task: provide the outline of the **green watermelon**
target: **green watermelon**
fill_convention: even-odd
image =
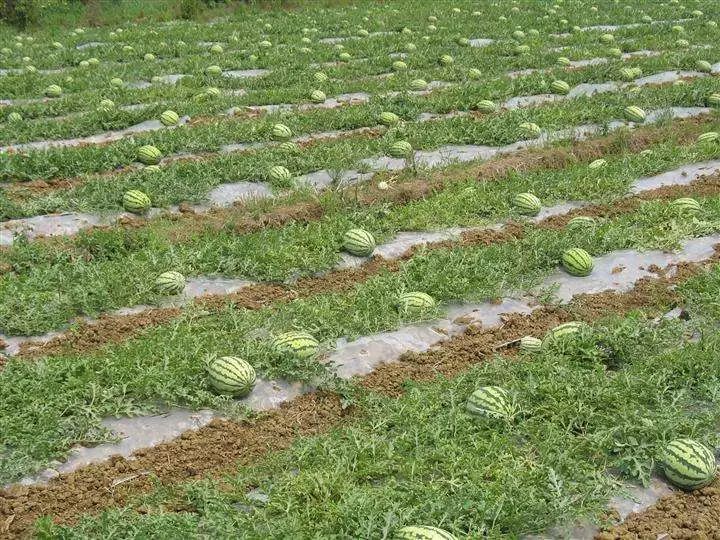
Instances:
[[[124,193],[122,201],[123,208],[127,211],[136,214],[142,214],[149,210],[151,203],[150,198],[143,192],[139,190],[130,190]]]
[[[566,57],[559,57],[557,60],[557,64],[564,67],[567,66],[569,66],[571,63],[570,59]]]
[[[701,72],[708,73],[712,72],[712,66],[709,61],[702,60],[698,60],[696,63],[696,69]]]
[[[607,163],[605,159],[600,158],[593,161],[588,165],[588,168],[592,170],[597,169],[604,167]]]
[[[479,80],[482,76],[482,71],[476,68],[470,68],[467,73],[468,78],[472,80]]]
[[[243,397],[250,393],[256,381],[256,374],[254,368],[246,361],[237,357],[221,357],[212,360],[207,367],[207,371],[210,384],[217,392],[238,397]]]
[[[543,339],[543,348],[549,344],[563,340],[569,337],[573,336],[583,328],[585,327],[585,323],[578,321],[566,322],[555,327],[548,332]]]
[[[382,112],[378,117],[378,123],[382,125],[389,126],[387,127],[393,126],[399,123],[400,119],[397,115],[391,112]]]
[[[298,153],[300,150],[299,146],[295,143],[291,141],[285,141],[278,145],[278,149],[284,152],[289,153]]]
[[[284,185],[288,184],[292,177],[292,173],[285,167],[280,165],[276,165],[271,167],[268,172],[268,179],[274,183]]]
[[[708,106],[712,106],[716,107],[720,106],[720,93],[713,93],[708,96],[707,101]]]
[[[560,80],[556,80],[551,83],[550,88],[553,93],[564,95],[570,91],[570,87],[568,83],[564,81]]]
[[[155,146],[149,145],[144,145],[138,149],[137,154],[137,160],[146,165],[156,165],[160,162],[162,158],[162,154]]]
[[[303,360],[312,358],[316,356],[319,350],[319,343],[311,334],[301,331],[291,331],[280,335],[275,338],[272,343],[272,347],[276,354],[283,355],[288,355]]]
[[[448,55],[443,55],[439,58],[439,62],[441,65],[446,67],[451,65],[454,63],[454,59],[452,56]]]
[[[629,106],[624,109],[624,114],[627,119],[632,122],[641,123],[645,121],[646,115],[644,111],[640,107],[634,106]]]
[[[342,247],[349,253],[355,256],[363,257],[367,257],[371,255],[376,246],[374,237],[371,233],[362,229],[351,229],[344,234]]]
[[[222,69],[220,66],[216,65],[211,65],[206,68],[205,71],[206,74],[212,76],[220,76],[222,73]]]
[[[435,300],[429,295],[423,292],[408,292],[400,295],[397,302],[398,310],[402,315],[409,316],[416,316],[435,308]]]
[[[221,93],[220,89],[216,87],[208,87],[204,92],[207,97],[216,98],[214,97],[218,97],[222,94]]]
[[[166,126],[173,126],[178,124],[180,119],[178,114],[174,111],[170,110],[166,110],[161,114],[160,119],[161,123]]]
[[[285,141],[289,140],[292,136],[292,132],[289,127],[283,124],[275,124],[272,129],[271,134],[273,139],[280,141]]]
[[[606,44],[610,44],[610,43],[614,42],[614,36],[611,34],[606,33],[601,35],[600,38],[601,43]]]
[[[101,112],[105,112],[105,113],[109,112],[114,109],[115,109],[115,103],[111,100],[107,99],[103,99],[100,103],[98,109]]]
[[[110,85],[114,87],[118,88],[123,86],[123,80],[117,77],[115,77],[110,79]]]
[[[712,131],[710,132],[706,132],[697,137],[697,143],[717,142],[720,137],[720,133]]]
[[[520,350],[526,352],[534,353],[539,351],[541,348],[542,342],[543,341],[539,339],[532,336],[524,336],[520,341]]]
[[[56,98],[61,96],[62,94],[62,89],[60,86],[53,84],[54,85],[50,85],[45,89],[44,93],[46,97],[52,98]]]
[[[7,119],[9,123],[17,123],[22,122],[23,119],[20,113],[16,112],[12,112],[8,115]]]
[[[513,49],[514,54],[518,55],[522,55],[530,52],[530,50],[531,50],[529,45],[518,45]]]
[[[573,276],[584,277],[591,274],[594,266],[592,258],[584,249],[578,248],[572,248],[565,251],[562,256],[562,264],[566,271]]]
[[[395,71],[404,71],[408,69],[408,67],[406,63],[402,61],[398,60],[392,63],[392,69]]]
[[[160,294],[167,295],[176,295],[182,292],[185,287],[185,277],[180,273],[176,271],[167,271],[158,276],[155,281],[155,288]]]
[[[466,403],[466,410],[471,414],[479,416],[486,416],[492,418],[506,418],[512,415],[512,408],[510,396],[506,390],[497,386],[485,386],[474,391],[468,399]]]
[[[155,60],[156,58],[154,54],[150,53],[146,53],[144,56],[144,60],[148,62],[156,61]]]
[[[670,203],[670,207],[675,211],[682,214],[693,215],[699,214],[701,211],[701,207],[697,200],[687,197],[679,198],[675,200]]]
[[[569,221],[567,225],[568,229],[581,229],[595,227],[596,223],[594,218],[589,216],[576,216]]]
[[[717,466],[714,453],[702,444],[690,439],[679,439],[671,441],[667,446],[661,459],[665,475],[672,484],[686,491],[690,491],[702,488],[710,484],[715,478]]]
[[[442,529],[430,526],[406,526],[395,532],[394,540],[456,540],[455,536],[448,532]]]
[[[388,149],[388,155],[395,158],[404,158],[406,159],[411,157],[413,153],[413,149],[409,142],[405,141],[395,141]]]
[[[264,41],[260,41],[258,44],[260,48],[268,49],[272,47],[272,43],[271,42],[267,40],[262,40]]]
[[[494,113],[497,109],[497,105],[493,101],[489,100],[481,100],[477,105],[478,111],[485,113]]]
[[[610,57],[619,58],[617,59],[621,59],[623,54],[621,49],[617,48],[612,48],[608,49],[608,54]]]
[[[315,73],[313,77],[316,83],[324,83],[328,81],[329,79],[327,75],[323,72],[320,71]]]
[[[413,79],[409,84],[409,88],[413,91],[421,91],[426,89],[428,85],[428,83],[423,79]]]
[[[210,48],[210,52],[211,52],[215,54],[219,54],[223,53],[223,47],[219,44],[213,44]]]
[[[537,124],[530,122],[523,122],[518,126],[521,132],[524,137],[528,137],[535,138],[539,137],[542,132],[541,128]]]
[[[542,205],[541,201],[534,195],[530,193],[520,193],[513,198],[513,205],[520,214],[535,216],[540,212]]]
[[[320,90],[315,90],[311,92],[310,96],[311,102],[319,104],[319,103],[323,103],[326,101],[326,97],[325,93]]]
[[[345,62],[351,61],[352,57],[349,53],[345,52],[342,52],[338,57],[340,61]]]

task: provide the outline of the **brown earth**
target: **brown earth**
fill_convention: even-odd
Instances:
[[[623,523],[597,535],[596,540],[716,540],[720,540],[720,480],[716,480],[711,486],[689,493],[677,492],[662,498],[653,505],[641,512],[631,514]]]
[[[296,399],[256,419],[239,422],[219,420],[164,444],[136,452],[134,461],[119,457],[59,476],[45,485],[15,487],[0,491],[0,522],[5,524],[5,537],[28,536],[36,519],[43,515],[51,515],[57,523],[72,523],[81,515],[95,513],[110,506],[126,504],[132,496],[152,490],[154,477],[163,484],[233,472],[238,465],[252,463],[267,453],[287,448],[295,438],[323,432],[363,412],[343,410],[339,397],[329,393],[312,393]],[[365,388],[389,395],[400,395],[405,380],[429,381],[439,375],[452,376],[474,364],[486,360],[496,352],[514,354],[514,349],[506,345],[528,334],[540,335],[561,322],[580,319],[591,322],[612,312],[622,314],[641,307],[653,312],[676,305],[678,298],[669,286],[702,271],[706,264],[683,264],[675,276],[640,280],[632,291],[625,293],[606,292],[579,297],[568,306],[539,308],[530,315],[507,315],[498,329],[470,328],[465,334],[451,339],[424,353],[407,353],[396,363],[382,365],[359,381]]]

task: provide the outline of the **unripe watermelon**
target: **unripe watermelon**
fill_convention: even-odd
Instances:
[[[670,203],[670,207],[675,211],[681,214],[690,215],[698,215],[701,211],[701,207],[697,200],[687,197],[679,198],[675,200]]]
[[[702,134],[697,138],[697,142],[700,143],[717,142],[720,137],[720,133],[710,131],[712,132],[706,132]]]
[[[395,158],[407,158],[411,157],[413,153],[413,149],[409,142],[405,141],[397,141],[390,146],[388,150],[388,155]]]
[[[530,52],[530,46],[528,45],[519,45],[514,48],[514,54],[519,55],[525,54]]]
[[[262,40],[264,41],[260,41],[258,44],[260,48],[268,49],[272,47],[272,43],[271,42],[267,40]]]
[[[510,396],[505,389],[497,386],[485,386],[474,391],[468,399],[466,403],[466,410],[471,414],[479,416],[484,416],[492,418],[506,418],[512,415],[512,408]]]
[[[601,168],[606,166],[607,164],[606,160],[601,158],[600,158],[591,162],[588,166],[589,169],[593,170]]]
[[[205,95],[208,97],[213,98],[218,97],[222,94],[221,93],[220,89],[216,87],[208,87],[205,91]]]
[[[710,484],[715,478],[717,468],[714,453],[702,444],[690,439],[678,439],[670,442],[665,449],[662,459],[663,467],[666,478],[674,485],[686,491],[690,491],[702,488]]]
[[[16,112],[12,112],[8,115],[7,119],[9,123],[18,123],[22,121],[23,119],[20,113]]]
[[[608,33],[600,35],[600,39],[601,43],[606,44],[612,43],[614,40],[614,36],[611,34],[606,34]]]
[[[324,103],[326,99],[326,97],[325,93],[320,90],[315,90],[310,93],[310,98],[313,103]]]
[[[451,65],[454,63],[454,59],[452,56],[448,55],[443,55],[439,58],[439,62],[441,65],[446,67]]]
[[[180,293],[184,290],[186,282],[185,281],[185,277],[180,273],[176,271],[167,271],[158,276],[155,281],[155,287],[158,292],[163,295],[176,295]]]
[[[614,58],[618,58],[618,59],[622,57],[622,50],[618,48],[612,48],[608,49],[608,54],[609,56]]]
[[[646,115],[644,111],[640,107],[634,106],[629,106],[624,109],[624,114],[627,119],[632,122],[641,123],[645,121]]]
[[[395,114],[391,112],[382,112],[378,117],[378,122],[382,125],[389,126],[393,126],[397,124],[401,119]]]
[[[540,351],[542,343],[542,340],[539,339],[532,336],[526,336],[520,339],[520,350],[526,352],[534,353]]]
[[[113,78],[111,78],[110,81],[111,86],[118,88],[123,86],[123,84],[124,84],[122,79],[115,77]]]
[[[685,48],[689,47],[690,44],[689,41],[688,41],[684,39],[679,39],[675,42],[678,47]]]
[[[709,106],[720,107],[720,93],[713,93],[709,95],[707,99],[707,103]]]
[[[222,69],[220,66],[216,65],[211,65],[206,68],[205,72],[207,75],[214,76],[218,76],[222,74]]]
[[[319,71],[314,74],[314,80],[319,83],[323,83],[327,82],[329,78],[328,77],[324,72]]]
[[[635,71],[631,68],[624,68],[620,70],[620,76],[623,80],[628,81],[632,81],[635,77]]]
[[[256,381],[256,374],[254,368],[246,361],[237,357],[221,357],[212,360],[207,367],[208,376],[210,384],[217,392],[238,397],[243,397],[250,393]]]
[[[270,168],[268,172],[268,179],[276,184],[283,185],[287,185],[291,179],[292,175],[290,171],[285,167],[280,165],[277,165]]]
[[[289,153],[298,153],[300,149],[298,145],[295,143],[291,141],[286,141],[278,145],[278,149],[284,152]]]
[[[407,70],[408,67],[406,63],[402,61],[398,60],[399,61],[394,61],[392,64],[392,69],[395,71],[402,71]]]
[[[275,124],[272,129],[271,135],[274,140],[285,141],[289,140],[292,136],[292,132],[289,127],[283,124]]]
[[[319,350],[319,343],[311,334],[301,331],[292,331],[280,335],[275,338],[272,343],[272,347],[276,354],[281,355],[288,355],[303,360],[312,358],[316,356]]]
[[[394,540],[456,540],[455,536],[448,532],[442,529],[430,526],[404,526],[394,534]]]
[[[543,347],[555,342],[563,340],[573,336],[586,326],[585,323],[577,321],[566,322],[555,327],[548,332],[543,339]]]
[[[357,33],[358,36],[361,37],[367,37],[369,36],[369,32],[365,29],[360,29]]]
[[[347,62],[351,60],[353,58],[352,57],[349,53],[345,52],[343,52],[338,56],[339,60],[343,62]]]
[[[46,97],[52,98],[56,98],[61,96],[62,94],[62,88],[59,86],[54,84],[47,87],[44,92]]]
[[[161,123],[166,126],[173,126],[178,124],[180,120],[178,114],[174,111],[170,110],[166,110],[161,114],[160,119]]]
[[[537,124],[529,122],[525,122],[520,124],[519,128],[524,137],[533,138],[537,138],[542,132],[541,128]]]
[[[709,61],[702,60],[698,60],[696,63],[696,69],[701,72],[708,73],[712,72],[712,66]]]
[[[567,225],[568,229],[585,229],[595,227],[596,223],[594,218],[589,216],[576,216],[569,221]]]
[[[155,60],[156,58],[154,54],[150,53],[146,53],[144,56],[144,60],[148,62],[156,61]]]
[[[520,30],[515,30],[512,35],[515,40],[519,41],[525,38],[525,34],[524,32]]]
[[[151,203],[150,199],[144,192],[137,190],[128,190],[123,196],[122,205],[126,211],[136,214],[142,214],[149,210]]]
[[[565,251],[562,256],[562,264],[566,271],[573,276],[584,277],[590,275],[593,269],[594,265],[592,258],[584,249],[578,248],[572,248]]]
[[[210,48],[210,52],[211,52],[215,54],[219,54],[223,53],[223,47],[219,44],[213,44]]]
[[[87,60],[81,60],[78,65],[83,68],[89,67],[90,64],[89,63]]]
[[[551,83],[550,88],[553,93],[564,95],[570,91],[570,87],[568,83],[564,81],[560,80],[556,80]]]
[[[410,89],[413,91],[421,91],[427,88],[428,84],[424,79],[413,79],[409,84]]]
[[[112,100],[106,99],[102,99],[98,107],[98,111],[99,111],[103,113],[107,113],[115,109],[115,104]]]
[[[404,316],[417,316],[435,308],[435,300],[429,295],[423,292],[408,292],[400,295],[397,304],[399,313]]]
[[[407,52],[413,52],[417,50],[417,46],[413,43],[409,42],[404,45],[404,50]]]
[[[375,248],[376,244],[373,235],[369,232],[362,229],[351,229],[344,234],[342,247],[349,253],[355,256],[362,257],[367,257],[371,255]]]
[[[569,66],[571,63],[570,59],[566,57],[559,57],[557,60],[557,64],[561,66]]]
[[[155,147],[151,145],[146,145],[139,148],[137,152],[137,157],[138,161],[146,165],[156,165],[162,160],[162,155],[160,151]]]
[[[485,113],[494,113],[497,109],[497,105],[493,101],[489,100],[481,100],[477,105],[478,111]]]
[[[540,212],[542,205],[541,201],[532,193],[520,193],[513,198],[513,205],[517,211],[521,214],[534,216]]]
[[[467,75],[469,79],[473,80],[477,80],[481,78],[482,76],[482,72],[478,69],[476,68],[472,68],[468,70]]]
[[[162,170],[160,166],[158,165],[150,165],[143,168],[143,173],[149,174],[158,172]]]

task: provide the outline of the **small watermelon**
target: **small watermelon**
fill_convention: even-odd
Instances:
[[[388,155],[395,158],[404,158],[406,159],[411,157],[413,153],[413,149],[409,142],[405,141],[395,141],[388,149]]]
[[[518,55],[522,55],[530,52],[530,50],[531,50],[529,45],[518,45],[513,49],[514,54]]]
[[[272,43],[271,42],[267,40],[262,40],[264,41],[260,41],[258,44],[260,48],[268,49],[272,47]]]
[[[292,178],[292,174],[286,167],[279,165],[271,167],[268,171],[267,176],[270,181],[276,184],[283,185],[287,185]]]
[[[600,37],[600,42],[604,44],[609,44],[613,42],[614,42],[615,37],[611,34],[607,33],[606,34],[602,34]]]
[[[573,276],[584,277],[590,275],[592,272],[594,265],[592,258],[584,249],[578,248],[572,248],[565,251],[562,256],[562,264],[566,271]]]
[[[592,170],[598,169],[606,166],[607,164],[606,160],[601,158],[593,161],[588,165],[588,168]]]
[[[506,418],[512,415],[512,408],[510,396],[506,390],[497,386],[485,386],[474,391],[468,399],[466,403],[466,409],[471,415],[484,416],[492,418]]]
[[[398,60],[392,63],[392,67],[393,71],[404,71],[408,69],[408,67],[406,63],[402,61]]]
[[[351,60],[353,58],[352,57],[349,53],[345,52],[344,52],[338,55],[339,60],[343,62],[347,62]]]
[[[44,93],[46,97],[52,98],[56,98],[61,96],[63,91],[61,87],[57,85],[53,84],[54,85],[50,85],[45,89]]]
[[[478,111],[485,113],[494,113],[497,109],[497,105],[493,101],[489,100],[481,100],[477,105]]]
[[[373,235],[369,232],[362,229],[351,229],[344,234],[342,247],[349,253],[355,256],[364,257],[370,256],[375,248],[376,244]]]
[[[137,152],[137,160],[142,163],[146,165],[156,165],[160,162],[162,158],[162,153],[154,146],[150,145],[146,145],[139,148]]]
[[[709,61],[702,60],[698,60],[695,65],[697,70],[701,72],[708,73],[712,72],[712,66]]]
[[[122,87],[124,83],[123,80],[117,77],[115,77],[110,79],[110,85],[117,88]]]
[[[298,153],[300,150],[299,146],[295,143],[291,141],[285,141],[278,145],[278,149],[283,152],[290,153]]]
[[[482,76],[482,71],[476,68],[470,68],[467,73],[467,77],[472,80],[479,80]]]
[[[174,126],[178,124],[180,119],[178,114],[174,111],[170,110],[166,110],[161,114],[160,119],[161,123],[166,126]]]
[[[326,101],[326,94],[320,90],[313,90],[310,95],[310,100],[314,103],[318,104],[323,103]]]
[[[430,526],[404,526],[394,534],[394,540],[456,540],[456,537],[450,533],[442,529]]]
[[[147,62],[151,62],[155,61],[156,58],[154,54],[150,53],[146,53],[143,58]]]
[[[625,81],[630,81],[634,79],[635,77],[635,73],[634,69],[630,68],[622,68],[619,73],[621,78]]]
[[[210,48],[210,52],[211,52],[215,54],[219,54],[223,53],[223,47],[219,44],[213,44]]]
[[[583,328],[585,327],[585,323],[577,321],[566,322],[553,328],[547,333],[543,339],[543,348],[549,344],[563,340],[576,334]]]
[[[151,203],[150,198],[143,192],[139,190],[130,190],[124,193],[122,201],[123,208],[127,211],[136,214],[142,214],[149,210]]]
[[[524,137],[532,138],[536,138],[540,136],[542,132],[541,128],[537,124],[530,122],[524,122],[519,125],[520,131]]]
[[[513,198],[513,205],[517,211],[521,214],[533,216],[537,215],[541,211],[542,203],[536,196],[531,193],[520,193]]]
[[[608,50],[608,55],[611,57],[619,59],[622,58],[623,53],[621,49],[617,48],[611,48],[609,49]]]
[[[400,295],[397,303],[399,314],[406,316],[418,316],[435,308],[435,300],[429,295],[423,292],[408,292]]]
[[[291,331],[280,335],[275,338],[272,343],[272,347],[276,354],[283,355],[288,355],[302,360],[312,358],[316,356],[319,350],[319,343],[311,334],[301,331]]]
[[[8,115],[7,119],[9,123],[17,123],[22,122],[23,119],[21,114],[17,112],[12,112]]]
[[[634,106],[629,106],[624,109],[624,115],[628,121],[637,123],[641,123],[645,121],[646,115],[644,111],[640,107]]]
[[[712,131],[710,132],[706,132],[697,137],[697,143],[702,143],[717,142],[720,138],[720,133]]]
[[[567,225],[568,229],[583,229],[595,227],[596,223],[594,218],[589,216],[576,216],[569,221]]]
[[[382,125],[389,126],[387,127],[393,126],[399,123],[400,119],[397,115],[391,112],[382,112],[378,117],[378,123]]]
[[[521,351],[533,353],[538,352],[541,348],[542,342],[543,341],[539,339],[532,336],[526,336],[520,339],[520,349]]]
[[[115,104],[112,100],[108,99],[102,99],[98,107],[99,112],[104,112],[106,113],[111,111],[115,108]]]
[[[452,56],[448,55],[443,55],[439,58],[439,62],[441,65],[446,67],[451,65],[454,63],[454,59]]]
[[[570,91],[570,87],[568,83],[564,81],[560,80],[556,80],[551,83],[550,88],[553,93],[564,95]]]
[[[670,442],[663,453],[662,462],[665,475],[672,484],[686,491],[690,491],[702,488],[710,484],[714,480],[717,468],[714,453],[702,444],[690,439],[678,439]]]
[[[238,397],[243,397],[250,393],[256,381],[256,374],[254,368],[246,361],[237,357],[221,357],[212,360],[207,367],[208,376],[210,384],[217,392]]]
[[[216,65],[210,65],[212,66],[208,66],[205,70],[205,73],[210,76],[220,76],[222,73],[222,69],[220,66]]]
[[[158,276],[155,281],[155,288],[160,294],[167,295],[176,295],[180,293],[184,290],[186,282],[185,281],[185,277],[180,273],[176,271],[167,271]]]
[[[707,103],[709,106],[720,107],[720,93],[713,93],[709,95],[707,99]]]
[[[275,124],[272,129],[271,134],[273,139],[280,141],[285,141],[289,140],[292,136],[292,132],[289,127],[283,124]]]
[[[212,98],[218,97],[222,94],[221,93],[220,89],[216,87],[208,87],[204,92],[206,96]]]
[[[671,208],[678,213],[688,215],[698,215],[701,211],[701,207],[697,200],[687,197],[679,198],[671,202],[670,205]]]
[[[564,67],[569,66],[571,63],[570,59],[566,57],[559,57],[557,60],[557,64]]]
[[[313,77],[316,83],[324,83],[328,81],[329,79],[327,75],[323,72],[319,71],[314,74]]]
[[[421,91],[426,89],[428,85],[427,81],[423,79],[413,79],[409,84],[409,88],[413,91]]]

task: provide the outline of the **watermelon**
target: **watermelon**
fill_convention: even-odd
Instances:
[[[513,198],[513,205],[520,214],[529,215],[533,216],[538,214],[542,206],[541,201],[536,196],[531,193],[520,193]]]
[[[391,112],[382,112],[378,117],[378,123],[382,125],[388,126],[393,126],[397,124],[401,119],[395,114]]]
[[[442,529],[430,526],[404,526],[394,534],[394,540],[456,540],[455,536],[448,532]]]
[[[155,60],[156,58],[154,54],[150,53],[146,53],[144,56],[144,60],[148,62],[156,61]]]
[[[592,170],[598,169],[604,167],[607,163],[605,159],[600,158],[593,161],[588,165],[588,168]]]
[[[303,360],[312,358],[316,356],[319,350],[319,343],[311,334],[301,331],[291,331],[280,335],[275,338],[272,343],[272,347],[276,354],[281,355],[288,355],[295,358]]]
[[[81,60],[78,65],[83,68],[89,67],[90,64],[89,63],[87,60]]]
[[[520,339],[520,350],[526,352],[530,352],[532,353],[537,352],[541,349],[542,341],[539,339],[532,336],[526,336]]]
[[[482,77],[482,73],[479,69],[475,68],[470,68],[467,73],[468,78],[472,80],[478,80]]]
[[[692,16],[696,18],[702,17],[704,15],[702,11],[698,10],[693,10],[691,13]]]
[[[561,66],[569,66],[571,63],[570,59],[566,57],[559,57],[557,60],[557,64]]]
[[[531,137],[535,138],[539,136],[542,131],[540,127],[536,124],[531,122],[524,122],[519,125],[519,128],[524,137]]]
[[[701,72],[708,73],[712,72],[712,66],[709,61],[702,60],[698,60],[695,65],[697,70]]]
[[[162,153],[154,146],[150,145],[146,145],[139,148],[137,152],[137,160],[142,163],[146,165],[156,165],[160,162],[162,158]]]
[[[606,33],[601,35],[600,38],[601,43],[606,44],[610,44],[610,43],[614,42],[614,36],[611,34]]]
[[[564,323],[553,328],[547,333],[543,339],[543,347],[547,345],[573,336],[586,326],[583,322],[575,321]]]
[[[272,43],[271,42],[267,40],[263,40],[258,43],[258,46],[261,48],[268,49],[272,47]]]
[[[524,32],[520,30],[515,30],[512,35],[515,40],[519,41],[525,38],[525,34]]]
[[[327,82],[329,78],[328,77],[324,72],[319,71],[315,73],[313,77],[316,83],[323,83]]]
[[[280,165],[277,165],[270,168],[267,175],[269,180],[277,184],[287,185],[291,179],[292,175],[290,171],[285,167]]]
[[[417,46],[413,43],[409,42],[404,45],[404,50],[407,52],[413,52],[417,50]]]
[[[530,46],[526,45],[519,45],[514,48],[514,54],[519,55],[525,54],[530,52]]]
[[[594,218],[589,216],[576,216],[569,221],[567,225],[568,229],[581,229],[595,227],[596,223]]]
[[[12,112],[8,115],[7,119],[9,123],[18,123],[22,121],[23,119],[20,113],[16,112]]]
[[[572,248],[565,251],[562,256],[562,264],[566,271],[573,276],[584,277],[590,275],[593,269],[594,265],[592,258],[584,249],[578,248]]]
[[[413,153],[413,149],[409,142],[400,140],[394,143],[388,148],[388,155],[395,158],[404,158],[406,159],[411,157]]]
[[[717,466],[714,453],[699,442],[689,439],[678,439],[670,442],[666,447],[661,460],[666,478],[674,485],[686,491],[690,491],[702,488],[710,484],[714,480]]]
[[[278,145],[278,149],[284,152],[289,153],[296,153],[300,150],[299,146],[295,143],[291,141],[286,141]]]
[[[697,137],[697,143],[717,142],[720,137],[720,133],[712,131],[710,132],[706,132]]]
[[[115,77],[110,79],[110,85],[117,88],[124,86],[122,85],[124,84],[122,79]]]
[[[506,390],[497,386],[485,386],[474,391],[468,399],[466,403],[466,409],[470,414],[478,416],[484,416],[492,418],[506,418],[512,415],[512,408],[510,396]]]
[[[720,107],[720,93],[713,93],[708,96],[707,100],[707,104],[710,106]]]
[[[176,271],[167,271],[158,276],[155,281],[155,288],[160,294],[167,295],[176,295],[182,292],[185,287],[185,277],[180,273]]]
[[[283,124],[275,124],[272,129],[271,133],[273,140],[285,141],[289,140],[292,136],[292,132],[289,127]]]
[[[398,299],[397,307],[401,315],[410,316],[416,316],[435,308],[435,300],[429,295],[423,292],[408,292],[400,295]]]
[[[428,83],[423,79],[413,79],[409,84],[409,88],[413,91],[421,91],[426,89],[428,85]]]
[[[220,66],[216,65],[211,65],[206,68],[205,71],[206,74],[212,76],[218,76],[222,74],[222,69]]]
[[[130,190],[124,193],[122,201],[123,208],[127,211],[136,214],[142,214],[149,210],[151,203],[150,198],[143,192],[139,190]]]
[[[454,63],[454,59],[452,56],[448,55],[443,55],[439,58],[439,62],[441,65],[446,67],[451,65]]]
[[[207,371],[210,384],[217,392],[238,397],[243,397],[250,393],[256,381],[256,374],[254,368],[246,361],[237,357],[221,357],[212,360],[207,367]]]
[[[632,68],[622,68],[619,73],[621,78],[626,81],[630,81],[634,79],[635,77],[635,70]]]
[[[223,53],[223,47],[219,44],[213,44],[210,48],[210,52],[211,52],[215,54],[219,54]]]
[[[646,115],[644,111],[640,107],[634,106],[629,106],[624,109],[624,115],[629,121],[637,123],[641,123],[645,121]]]
[[[221,90],[216,87],[208,87],[205,91],[205,95],[208,97],[213,98],[217,97],[221,95]]]
[[[105,112],[105,113],[109,112],[115,108],[115,104],[112,100],[108,99],[102,99],[98,107],[99,112]]]
[[[675,211],[681,214],[691,215],[695,215],[700,213],[701,209],[700,205],[697,200],[687,197],[679,198],[675,200],[670,203],[670,207]]]
[[[173,126],[179,124],[179,118],[178,114],[174,111],[170,110],[166,110],[161,114],[160,119],[161,123],[166,126]]]
[[[611,57],[618,58],[618,59],[622,57],[622,50],[618,48],[611,48],[609,49],[608,50],[608,55]]]
[[[688,41],[684,39],[678,39],[677,41],[676,39],[676,44],[678,47],[685,48],[689,47],[690,44],[689,41]]]
[[[338,56],[339,60],[343,62],[347,62],[351,60],[353,58],[352,57],[349,53],[345,52],[343,52]]]
[[[370,35],[367,29],[360,29],[357,33],[358,36],[361,37],[367,37]]]
[[[392,64],[392,69],[395,71],[402,71],[407,70],[408,67],[406,63],[402,61],[398,60],[399,61],[394,61]]]
[[[310,96],[311,102],[319,104],[319,103],[323,103],[326,101],[326,97],[325,93],[320,90],[315,90],[311,92]]]
[[[46,97],[52,98],[56,98],[61,96],[62,94],[62,89],[60,86],[53,84],[54,85],[50,85],[45,89],[44,93]]]
[[[464,37],[459,37],[457,38],[456,39],[456,43],[460,46],[468,46],[470,45],[470,41],[468,38]]]
[[[497,105],[493,101],[489,100],[481,100],[477,105],[478,111],[485,113],[494,113],[497,109]]]
[[[342,247],[349,253],[355,256],[364,257],[370,256],[375,248],[376,244],[373,235],[369,232],[362,229],[351,229],[344,234]]]
[[[154,173],[158,172],[162,170],[160,166],[158,165],[150,165],[143,168],[143,173]]]
[[[570,91],[570,87],[568,83],[564,81],[560,80],[556,80],[551,83],[550,88],[553,93],[564,95]]]

